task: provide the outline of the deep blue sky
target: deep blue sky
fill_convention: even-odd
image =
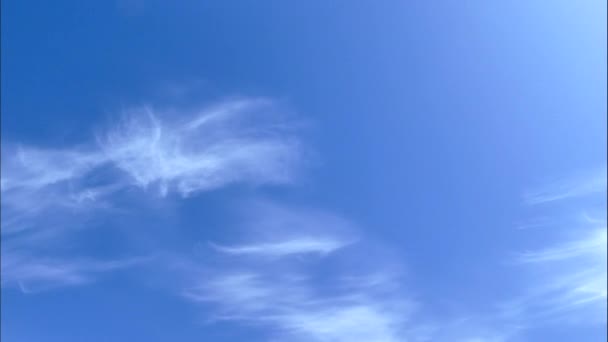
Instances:
[[[2,341],[371,341],[605,341],[606,119],[606,3],[601,1],[190,1],[7,1],[2,1],[2,128],[3,228]],[[137,114],[144,105],[160,117],[164,141],[128,156],[116,152],[138,134],[128,130],[117,144],[109,140],[127,113],[136,112],[133,126],[146,125],[146,116]],[[219,124],[191,136],[181,125],[214,106],[229,106],[240,98],[254,118]],[[243,294],[244,282],[224,284],[231,272],[270,278],[269,298],[220,293],[212,284]],[[217,174],[208,175],[203,167],[176,172],[195,164],[224,133],[231,145],[219,151]],[[356,290],[333,286],[352,273],[366,279],[377,272],[392,279],[378,289],[361,280]],[[329,252],[305,252],[278,240],[296,241],[313,236],[317,243],[340,242]],[[280,116],[288,130],[266,136],[266,111]],[[364,309],[357,325],[368,327],[347,337],[339,319],[355,322],[352,308]],[[72,198],[102,185],[112,189],[84,204],[72,205]],[[232,150],[262,141],[264,149],[224,161]],[[389,310],[387,297],[415,303]],[[136,261],[117,268],[103,263],[135,257]],[[194,300],[187,290],[203,287],[205,300]],[[155,152],[181,138],[178,152]],[[367,299],[344,303],[337,300],[354,292]],[[279,278],[292,275],[309,279],[304,285]],[[323,330],[311,317],[332,323],[331,331]],[[181,190],[202,179],[213,186],[196,185],[187,194]],[[257,130],[251,140],[240,140],[250,126]],[[282,245],[280,256],[259,255]],[[57,171],[67,171],[65,178],[47,180]],[[65,279],[87,273],[87,282]],[[256,109],[257,97],[270,102]],[[289,298],[285,303],[274,303],[280,294]]]

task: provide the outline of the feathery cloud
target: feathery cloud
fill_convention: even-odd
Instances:
[[[572,241],[567,241],[555,246],[533,252],[523,253],[520,257],[520,261],[529,267],[538,279],[525,300],[526,310],[533,311],[533,315],[543,318],[563,318],[570,321],[574,320],[575,316],[588,323],[592,321],[605,320],[606,303],[607,299],[607,248],[606,227],[582,231],[582,236]]]
[[[353,249],[358,246],[351,237],[355,235],[352,224],[332,214],[311,210],[305,210],[260,201],[252,203],[243,228],[255,243],[246,243],[233,247],[213,246],[217,255],[213,260],[222,264],[194,277],[181,294],[196,303],[213,307],[212,319],[265,326],[277,339],[297,341],[376,341],[385,342],[402,341],[405,336],[413,336],[408,324],[415,305],[398,282],[397,275],[381,271],[386,267],[380,255],[376,259],[376,268],[367,272],[363,266],[356,269],[333,268],[329,278],[322,280],[322,267],[330,267],[337,251],[351,244]],[[190,269],[189,274],[198,274],[196,269]],[[236,258],[232,256],[247,256],[247,258]],[[262,256],[262,258],[248,258],[251,256]],[[265,241],[264,236],[273,236]]]
[[[130,175],[135,184],[145,188],[154,184],[158,185],[162,195],[174,190],[185,196],[197,191],[211,190],[228,184],[240,182],[256,184],[279,184],[291,182],[296,170],[296,166],[301,160],[302,155],[300,146],[292,131],[294,126],[279,114],[270,101],[253,99],[228,102],[198,111],[182,121],[174,122],[167,120],[173,114],[169,111],[159,113],[147,107],[131,112],[129,118],[99,139],[104,153],[113,164]]]
[[[296,136],[294,123],[288,119],[273,101],[265,99],[240,99],[223,102],[212,106],[190,110],[161,110],[145,107],[128,111],[123,122],[97,134],[96,139],[78,146],[52,149],[30,147],[12,144],[2,146],[3,156],[1,186],[2,198],[3,276],[8,280],[2,285],[33,283],[44,289],[43,282],[53,285],[82,284],[93,278],[91,274],[116,269],[105,262],[92,260],[78,262],[58,257],[48,243],[50,239],[70,237],[74,231],[67,228],[79,227],[79,219],[100,214],[100,209],[111,208],[123,190],[133,187],[158,189],[161,195],[176,192],[185,196],[238,183],[254,184],[283,184],[291,182],[302,159],[302,150]]]
[[[293,274],[281,277],[256,273],[223,274],[214,279],[203,282],[195,289],[185,293],[191,299],[216,305],[218,312],[215,319],[234,320],[251,324],[264,324],[274,329],[277,335],[300,341],[401,341],[400,332],[409,318],[412,304],[402,300],[390,300],[386,298],[374,297],[372,289],[367,289],[369,293],[359,292],[330,296],[324,295],[303,277],[299,277]]]
[[[532,274],[530,287],[528,293],[513,304],[530,319],[534,318],[542,320],[558,320],[585,324],[606,322],[607,296],[607,233],[605,204],[596,208],[597,203],[585,201],[590,195],[601,194],[606,197],[606,175],[604,171],[592,175],[585,179],[559,183],[553,188],[548,188],[534,197],[532,201],[527,197],[527,202],[532,204],[568,201],[560,206],[556,215],[562,216],[564,212],[572,216],[581,218],[552,231],[557,237],[557,242],[518,255],[518,261]],[[590,219],[588,214],[579,215],[581,208],[599,213],[603,218]]]

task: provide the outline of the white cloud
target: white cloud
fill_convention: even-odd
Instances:
[[[344,247],[350,244],[352,241],[345,241],[335,238],[313,237],[297,237],[285,241],[269,242],[265,242],[254,244],[235,246],[224,246],[215,244],[211,244],[215,249],[223,253],[234,255],[256,256],[277,257],[281,257],[290,255],[305,254],[313,254],[326,255]]]
[[[103,194],[112,191],[112,186],[84,186],[83,181],[90,172],[104,164],[105,160],[102,155],[83,149],[65,150],[39,149],[24,147],[15,147],[3,148],[2,167],[2,200],[1,205],[3,214],[1,222],[3,235],[18,233],[28,230],[45,230],[52,226],[56,217],[64,217],[63,223],[73,220],[75,216],[99,205],[95,200]]]
[[[331,295],[322,295],[322,289],[316,287],[314,283],[305,276],[294,274],[284,275],[256,273],[221,274],[209,281],[203,281],[195,288],[188,290],[184,295],[196,301],[215,305],[217,312],[214,319],[238,321],[247,324],[263,324],[273,329],[276,335],[295,341],[346,341],[350,342],[365,341],[403,341],[401,336],[410,317],[413,304],[398,297],[388,299],[374,294],[375,289]]]
[[[196,270],[190,269],[190,273],[198,277],[182,294],[189,300],[208,308],[210,322],[223,321],[266,329],[271,341],[334,342],[366,342],[370,341],[387,342],[471,341],[500,342],[513,341],[520,328],[497,322],[491,323],[489,318],[454,322],[444,321],[430,317],[423,318],[421,305],[403,285],[403,279],[397,274],[372,272],[354,277],[347,276],[358,271],[352,267],[336,269],[325,279],[313,270],[298,268],[298,262],[286,257],[289,262],[281,268],[276,261],[265,261],[218,267],[209,272],[203,272],[198,275]],[[385,266],[382,258],[373,257],[380,269]]]
[[[194,192],[214,189],[234,183],[267,184],[289,183],[294,177],[302,157],[302,151],[293,131],[294,125],[283,117],[272,101],[259,99],[243,99],[230,101],[206,108],[189,111],[168,110],[159,111],[146,107],[129,111],[124,121],[97,137],[97,144],[86,144],[77,147],[60,149],[44,149],[20,146],[3,147],[3,155],[1,188],[3,195],[2,206],[16,212],[9,215],[8,221],[14,221],[16,216],[31,216],[51,206],[77,208],[85,203],[89,204],[130,184],[146,188],[156,184],[163,195],[172,190],[187,196]],[[126,172],[132,182],[128,182],[110,169],[115,168]]]
[[[75,262],[54,256],[49,241],[57,238],[68,239],[75,232],[67,228],[81,227],[83,219],[99,214],[101,209],[112,209],[115,201],[122,191],[131,187],[159,189],[161,195],[176,191],[184,196],[200,191],[206,191],[237,183],[258,184],[284,184],[292,181],[302,158],[300,146],[293,125],[272,101],[261,99],[242,99],[223,102],[214,106],[190,110],[158,110],[146,107],[129,111],[124,121],[97,136],[96,140],[77,146],[56,149],[9,145],[3,142],[1,192],[3,250],[11,250],[3,257],[2,274],[9,274],[7,284],[35,283],[42,288],[45,281],[50,285],[70,285],[86,283],[97,271],[115,269],[104,262],[92,260]]]
[[[268,334],[267,340],[303,342],[359,342],[376,341],[380,342],[477,341],[500,342],[512,341],[519,329],[503,323],[494,317],[455,323],[449,319],[435,317],[427,311],[404,284],[403,262],[390,253],[390,246],[383,244],[376,250],[373,241],[363,235],[354,225],[334,214],[281,205],[267,201],[248,201],[245,207],[239,234],[241,244],[230,246],[213,246],[210,254],[203,255],[205,266],[183,260],[178,262],[184,282],[179,284],[181,294],[192,302],[205,307],[210,322],[221,321],[264,329]]]
[[[572,321],[577,320],[581,322],[605,321],[605,316],[607,296],[607,248],[606,227],[582,230],[573,241],[567,241],[555,246],[533,252],[523,253],[519,260],[528,266],[535,276],[536,280],[523,304],[534,315],[544,318],[560,318]]]
[[[389,313],[387,308],[375,302],[355,301],[350,303],[326,308],[297,313],[284,318],[284,322],[288,330],[308,336],[313,340],[320,341],[376,341],[380,342],[401,341],[399,328],[405,324],[409,313],[405,309],[401,318],[397,312]]]
[[[169,191],[177,191],[185,196],[197,191],[211,190],[228,184],[240,182],[256,184],[278,184],[291,182],[301,157],[301,151],[297,139],[290,133],[291,125],[278,115],[271,102],[258,100],[240,100],[225,103],[200,111],[180,122],[168,120],[172,113],[168,112],[159,113],[150,108],[144,108],[132,112],[129,119],[99,139],[108,159],[131,176],[136,185],[143,187],[158,185],[163,195]]]
[[[553,228],[547,241],[553,241],[540,246],[536,250],[520,253],[517,259],[528,273],[530,282],[527,294],[513,301],[512,308],[526,316],[530,320],[554,321],[556,320],[578,324],[606,323],[607,297],[607,235],[605,203],[598,206],[596,201],[586,201],[590,196],[601,194],[605,200],[606,192],[606,174],[604,169],[587,177],[558,183],[526,199],[529,204],[554,203],[559,205],[554,211],[555,221],[561,221],[562,225]],[[564,215],[580,219],[565,222]],[[596,217],[591,218],[587,212],[591,210]],[[544,210],[550,210],[554,207],[549,206]],[[581,214],[581,207],[586,211]]]
[[[541,250],[530,252],[522,253],[520,257],[520,261],[525,263],[538,264],[554,262],[560,262],[590,259],[601,259],[601,257],[606,251],[606,230],[603,228],[598,228],[586,232],[580,237],[574,241],[569,241],[557,246],[551,247]]]
[[[370,256],[375,262],[374,270],[363,266],[345,268],[333,263],[335,258],[348,261],[349,256],[332,253],[352,243],[355,234],[353,225],[332,214],[311,210],[297,209],[268,202],[248,202],[249,207],[245,216],[242,236],[251,236],[250,240],[257,241],[230,247],[214,246],[215,257],[205,258],[219,263],[205,272],[201,272],[194,268],[187,271],[194,276],[182,294],[196,303],[212,307],[212,320],[226,320],[247,325],[260,325],[266,327],[277,340],[354,342],[373,341],[384,342],[403,341],[406,336],[414,341],[415,334],[409,324],[415,305],[398,282],[398,273],[391,274],[384,271],[387,267],[382,254]],[[325,279],[322,275],[324,267],[329,271]],[[357,243],[352,249],[360,247]]]
[[[11,150],[5,151],[6,163],[3,170],[3,190],[9,190],[15,188],[21,188],[33,190],[42,188],[51,185],[81,177],[88,171],[104,162],[103,157],[99,154],[82,149],[61,150],[57,149],[40,149],[29,147],[19,146]]]

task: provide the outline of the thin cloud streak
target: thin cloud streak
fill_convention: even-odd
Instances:
[[[535,250],[520,253],[516,258],[519,264],[533,275],[526,294],[520,298],[513,301],[512,307],[514,311],[521,312],[529,319],[573,322],[579,324],[587,324],[606,323],[607,297],[607,257],[607,232],[605,207],[597,208],[585,201],[591,196],[598,194],[606,195],[606,176],[605,170],[585,178],[561,183],[536,194],[543,194],[526,198],[527,204],[555,203],[560,205],[555,217],[563,217],[564,212],[580,219],[570,223],[557,232],[562,237],[548,246],[539,247]],[[604,218],[592,218],[585,212],[580,215],[581,207],[593,211],[597,216],[600,212]]]
[[[522,253],[518,259],[524,263],[539,264],[551,262],[555,262],[589,258],[592,257],[600,257],[606,251],[606,229],[600,228],[592,231],[578,240],[564,243],[558,246],[532,252]]]
[[[76,149],[70,150],[51,150],[19,146],[13,149],[3,150],[4,158],[2,168],[2,192],[17,189],[35,191],[51,185],[83,177],[86,172],[98,166],[105,161],[103,156],[95,152]]]
[[[24,293],[38,292],[58,287],[82,285],[95,281],[101,274],[131,267],[143,261],[141,258],[132,258],[119,260],[105,261],[86,259],[82,259],[33,256],[12,251],[7,252],[3,251],[2,260],[2,288],[11,287],[20,289]]]
[[[566,242],[560,245],[535,252],[524,253],[519,260],[527,265],[543,281],[532,287],[530,293],[525,300],[526,309],[534,311],[532,315],[548,318],[568,318],[568,316],[575,315],[586,318],[587,322],[599,319],[605,320],[605,315],[597,315],[606,310],[607,292],[607,266],[606,262],[607,254],[607,232],[605,227],[586,231],[582,237],[574,241]]]
[[[263,243],[235,246],[224,246],[213,243],[210,243],[213,248],[222,253],[233,255],[255,256],[276,257],[281,257],[300,254],[318,254],[323,256],[350,245],[353,241],[344,241],[337,239],[329,238],[301,237],[284,241],[280,241],[271,243]]]
[[[39,226],[36,221],[48,217],[50,211],[57,212],[61,211],[69,217],[70,213],[86,207],[87,198],[91,199],[101,190],[94,188],[83,188],[79,182],[89,172],[103,163],[103,156],[80,149],[76,150],[49,150],[24,147],[3,148],[2,175],[2,234],[8,234]]]

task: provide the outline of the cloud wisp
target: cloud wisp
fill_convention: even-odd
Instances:
[[[1,263],[2,271],[2,286],[19,288],[24,293],[37,292],[64,286],[73,286],[91,283],[104,273],[129,268],[143,261],[141,258],[130,258],[108,261],[80,258],[82,259],[51,257],[42,257],[29,254],[9,251],[3,251]]]
[[[283,184],[292,181],[302,160],[302,150],[294,131],[295,125],[285,118],[270,100],[242,99],[222,103],[214,106],[189,111],[167,110],[163,111],[145,107],[128,111],[121,123],[98,135],[95,143],[86,143],[78,147],[59,149],[45,149],[22,146],[3,147],[1,190],[4,196],[2,205],[12,211],[7,220],[13,221],[19,216],[31,215],[51,205],[77,207],[85,202],[92,202],[108,194],[131,185],[146,188],[156,185],[163,196],[172,190],[186,196],[198,191],[205,191],[236,183],[263,184]],[[122,175],[112,170],[121,170]]]
[[[386,266],[379,257],[377,269],[368,271],[334,266],[335,258],[349,258],[344,253],[359,248],[346,221],[331,214],[280,206],[266,202],[253,204],[255,216],[246,218],[246,229],[253,233],[256,242],[230,247],[213,246],[212,251],[221,265],[192,280],[181,293],[190,300],[213,309],[212,320],[226,320],[243,324],[265,326],[277,340],[306,341],[374,341],[385,342],[402,341],[404,336],[411,334],[407,329],[415,305],[399,285],[397,274],[381,271]],[[271,229],[272,241],[264,241],[260,230]],[[324,278],[322,269],[330,273]]]
[[[179,272],[177,290],[185,299],[204,308],[207,323],[223,322],[263,330],[271,341],[342,342],[378,341],[383,342],[409,341],[414,342],[443,341],[490,341],[503,342],[515,340],[520,328],[495,316],[478,316],[436,317],[406,285],[403,261],[390,253],[390,247],[384,243],[377,244],[352,223],[334,214],[318,210],[311,210],[265,201],[250,201],[245,203],[235,236],[238,244],[207,245],[207,254],[197,256],[204,260],[204,265],[183,255],[172,269]]]
[[[525,301],[526,310],[533,310],[533,316],[549,319],[558,318],[572,321],[577,316],[581,322],[605,321],[605,316],[607,296],[607,248],[606,227],[590,229],[582,232],[582,236],[563,243],[533,252],[522,253],[519,260],[522,264],[532,271],[537,279]]]
[[[105,189],[98,187],[83,187],[80,183],[89,172],[103,163],[103,158],[100,154],[90,153],[82,149],[62,150],[38,149],[20,146],[15,147],[3,148],[2,177],[2,235],[18,232],[30,228],[40,228],[45,225],[39,225],[36,221],[42,218],[48,218],[50,211],[56,212],[60,211],[67,216],[76,211],[83,209]]]
[[[541,246],[535,250],[520,253],[517,258],[518,263],[531,273],[531,282],[527,294],[516,301],[517,310],[525,313],[529,320],[533,318],[544,321],[553,321],[557,320],[579,324],[605,323],[607,306],[607,233],[605,203],[588,201],[589,197],[598,195],[606,196],[606,178],[605,171],[575,182],[570,182],[564,187],[562,182],[554,191],[544,190],[544,195],[535,197],[534,201],[527,199],[527,203],[533,204],[546,203],[560,203],[556,213],[557,217],[563,216],[564,212],[581,219],[573,220],[571,224],[562,226],[556,231],[552,230],[558,239],[548,245]],[[590,218],[583,209],[601,213],[603,218]]]
[[[287,184],[293,180],[302,159],[302,150],[296,135],[295,125],[273,101],[265,99],[250,99],[242,98],[200,108],[160,110],[149,107],[137,108],[124,113],[122,121],[106,130],[100,131],[95,138],[78,146],[59,148],[37,148],[3,142],[3,153],[1,191],[3,254],[3,277],[9,279],[26,279],[59,284],[85,283],[84,279],[92,279],[92,274],[110,271],[114,267],[100,267],[107,262],[89,261],[76,264],[55,255],[49,241],[55,239],[71,239],[75,228],[82,228],[83,220],[100,216],[108,209],[113,209],[123,192],[132,188],[141,188],[147,194],[166,195],[176,193],[184,197],[234,184]],[[41,270],[37,277],[23,270]],[[2,285],[12,286],[19,282],[10,280]]]
[[[272,274],[246,272],[220,275],[210,281],[202,282],[199,287],[185,292],[186,297],[195,301],[215,305],[217,312],[213,319],[238,321],[248,324],[263,324],[273,329],[275,334],[296,341],[401,341],[400,335],[410,317],[413,304],[400,300],[391,300],[373,294],[373,289],[330,296],[324,294],[303,276],[293,273],[282,277]]]
[[[323,256],[329,254],[352,243],[348,241],[340,241],[339,239],[311,237],[294,238],[289,240],[272,242],[264,242],[255,244],[232,246],[222,246],[211,242],[211,246],[218,251],[230,255],[243,255],[267,257],[283,257],[291,255],[306,254],[317,254]]]
[[[302,156],[300,146],[292,131],[293,126],[277,113],[271,101],[254,99],[228,102],[198,111],[181,122],[166,122],[172,112],[158,113],[146,107],[131,113],[131,117],[99,139],[103,152],[113,164],[130,175],[135,185],[145,188],[157,184],[162,195],[175,190],[185,197],[195,192],[215,189],[232,183],[273,184],[282,184],[291,182]]]
[[[544,188],[526,193],[523,200],[530,205],[534,205],[584,197],[589,195],[606,193],[607,187],[607,172],[606,168],[601,168],[587,174],[572,178],[559,180]]]

